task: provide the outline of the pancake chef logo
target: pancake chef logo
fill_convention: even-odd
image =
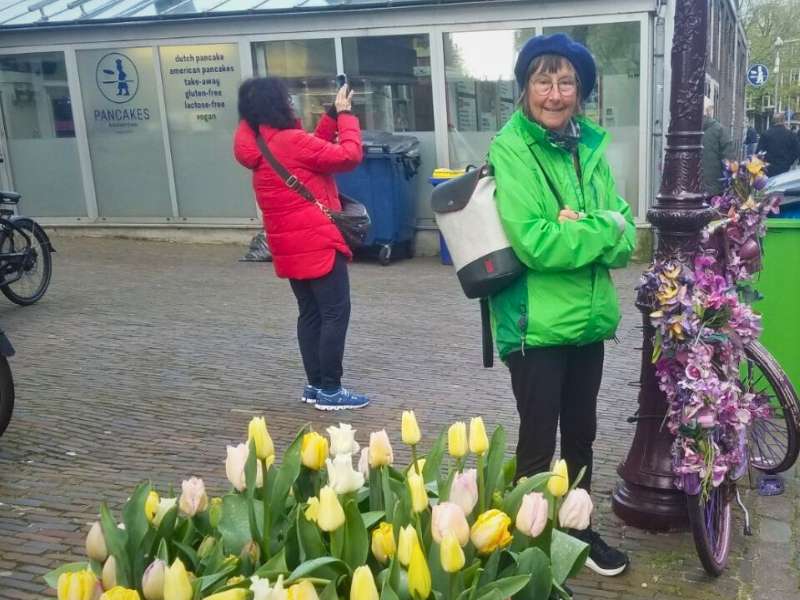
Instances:
[[[99,90],[106,99],[114,103],[121,104],[131,101],[137,93],[139,84],[138,72],[134,63],[126,55],[119,53],[109,53],[101,58],[96,68],[96,79]]]

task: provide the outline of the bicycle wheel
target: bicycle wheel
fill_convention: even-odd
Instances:
[[[754,419],[749,428],[748,437],[750,464],[755,469],[770,473],[782,472],[792,467],[798,457],[799,450],[800,406],[796,392],[778,363],[765,347],[756,341],[746,346],[746,360],[741,369],[743,390],[757,394],[763,402],[769,403],[771,416]]]
[[[50,282],[52,267],[52,258],[46,236],[39,226],[28,220],[17,221],[16,225],[25,230],[30,239],[30,248],[21,232],[11,229],[4,230],[0,239],[0,264],[2,264],[2,254],[25,252],[19,272],[19,279],[0,287],[0,291],[10,300],[15,303],[24,306],[32,304],[39,300],[44,294]]]
[[[0,435],[2,435],[9,423],[11,418],[14,404],[14,388],[13,381],[9,364],[5,356],[0,356]]]
[[[706,572],[715,577],[720,575],[725,569],[730,548],[732,523],[731,507],[730,503],[732,495],[733,484],[724,483],[720,486],[711,490],[707,499],[703,500],[702,494],[692,495],[687,495],[687,506],[690,524],[697,553]]]

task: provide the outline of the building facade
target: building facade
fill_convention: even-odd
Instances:
[[[670,0],[461,1],[223,0],[0,0],[0,155],[0,185],[23,193],[23,211],[47,224],[64,226],[253,228],[259,221],[247,174],[231,157],[231,138],[237,123],[236,100],[238,82],[253,75],[276,75],[287,79],[295,107],[306,128],[311,128],[334,96],[336,73],[346,73],[355,90],[354,109],[365,128],[412,134],[421,140],[422,165],[416,186],[418,236],[435,235],[427,177],[435,167],[461,167],[482,162],[491,139],[513,111],[519,94],[512,72],[518,48],[533,34],[564,32],[590,47],[598,63],[598,86],[584,107],[585,113],[606,128],[613,138],[607,152],[618,188],[642,223],[657,186],[668,109],[669,57],[674,5]],[[743,110],[726,98],[742,94],[728,63],[740,55],[719,38],[718,57],[726,56],[715,78],[721,114]],[[707,0],[718,5],[730,0]]]

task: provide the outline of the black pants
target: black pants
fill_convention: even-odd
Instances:
[[[596,413],[597,397],[601,381],[605,346],[600,342],[585,346],[563,346],[526,349],[524,355],[518,351],[508,356],[507,361],[511,374],[512,386],[520,418],[519,439],[517,447],[517,478],[549,470],[554,456],[556,441],[556,428],[560,420],[561,442],[561,458],[567,461],[571,483],[582,467],[586,466],[586,472],[579,486],[589,491],[591,483],[593,455],[592,446],[596,436],[597,422]]]
[[[332,270],[326,275],[317,279],[305,280],[290,279],[290,284],[298,302],[299,312],[297,327],[298,340],[304,367],[309,384],[327,391],[337,390],[341,385],[342,367],[346,336],[351,309],[349,281],[346,256],[337,253]]]

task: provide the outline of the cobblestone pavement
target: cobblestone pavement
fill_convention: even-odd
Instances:
[[[274,277],[271,265],[237,263],[245,248],[110,240],[56,238],[55,274],[51,289],[38,305],[22,309],[0,298],[0,322],[19,352],[11,362],[17,387],[17,404],[10,427],[0,441],[0,599],[28,599],[49,597],[41,575],[55,565],[81,557],[84,536],[103,498],[116,509],[138,481],[149,478],[164,492],[190,475],[202,475],[213,492],[225,490],[225,444],[241,442],[251,415],[265,413],[280,451],[305,421],[321,428],[342,418],[352,422],[363,442],[369,431],[386,425],[399,443],[399,410],[413,408],[428,435],[455,420],[482,413],[490,425],[503,423],[509,432],[509,452],[516,440],[516,415],[505,368],[481,369],[478,304],[464,299],[450,269],[429,258],[406,261],[384,267],[366,262],[352,266],[353,314],[346,359],[346,384],[373,394],[374,404],[362,411],[329,416],[297,402],[304,381],[295,340],[295,303],[287,283]],[[626,527],[610,513],[610,493],[617,480],[615,468],[627,451],[634,429],[623,420],[635,410],[636,390],[627,384],[638,378],[640,336],[632,289],[643,266],[637,265],[616,274],[625,313],[617,344],[610,343],[600,400],[595,493],[598,507],[597,525],[608,540],[630,552],[633,566],[621,578],[605,579],[586,571],[571,584],[578,598],[622,599],[797,599],[800,516],[798,471],[789,475],[786,495],[770,499],[745,493],[745,501],[754,511],[754,537],[744,538],[737,526],[730,569],[716,581],[706,576],[698,563],[689,534],[654,535]]]

